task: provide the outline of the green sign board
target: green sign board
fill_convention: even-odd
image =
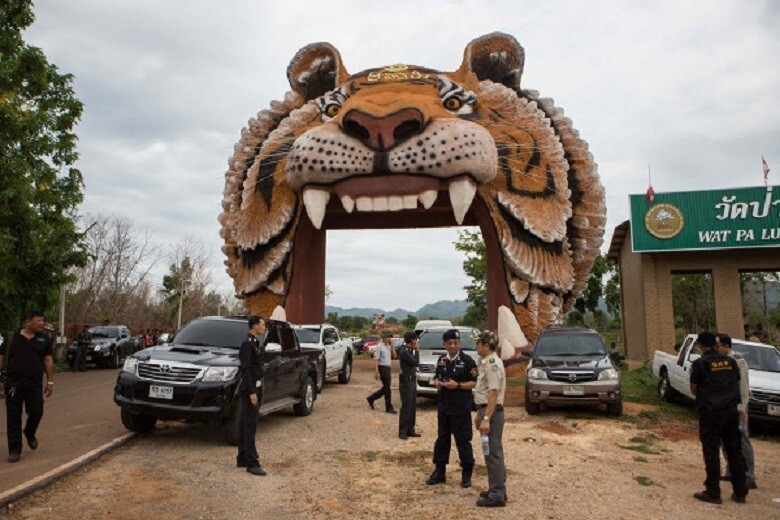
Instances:
[[[645,195],[630,195],[632,248],[636,252],[768,247],[780,247],[780,186],[761,187],[689,192],[656,193],[652,202],[648,202]]]

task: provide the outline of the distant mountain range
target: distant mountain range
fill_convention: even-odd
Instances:
[[[371,319],[376,314],[384,314],[385,318],[393,317],[403,321],[410,314],[419,318],[427,318],[450,319],[461,317],[464,315],[468,307],[468,302],[465,300],[445,300],[434,303],[425,305],[415,311],[411,311],[404,309],[397,309],[390,311],[377,308],[344,308],[326,305],[325,310],[326,315],[334,312],[341,316],[359,316]]]

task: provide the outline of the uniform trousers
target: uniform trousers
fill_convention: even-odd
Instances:
[[[741,443],[740,448],[745,461],[746,471],[746,484],[749,486],[755,483],[755,461],[753,448],[749,436],[748,422],[739,421],[739,427],[741,435]],[[727,464],[725,476],[730,477],[731,473]],[[724,448],[723,452],[724,458],[728,459]]]
[[[44,402],[42,385],[40,383],[31,385],[11,385],[7,383],[5,387],[6,399],[7,431],[9,453],[22,453],[22,410],[26,410],[27,420],[23,432],[28,439],[35,437],[43,414]]]
[[[258,407],[252,405],[249,395],[241,395],[240,399],[241,417],[241,423],[238,438],[238,450],[237,463],[241,464],[245,464],[247,468],[259,466],[259,457],[256,448],[255,440],[258,418]]]
[[[406,375],[402,374],[399,378],[399,391],[401,399],[401,407],[399,417],[399,435],[409,435],[416,432],[416,413],[417,399],[416,378],[415,374]]]
[[[435,443],[433,461],[437,468],[448,465],[451,446],[451,435],[455,438],[456,445],[460,460],[460,466],[464,471],[473,469],[475,463],[473,453],[471,442],[473,435],[470,413],[466,414],[449,415],[440,409],[438,410],[438,435]]]
[[[487,467],[489,488],[488,493],[488,498],[492,500],[501,501],[506,501],[506,472],[502,440],[505,419],[503,409],[499,410],[495,410],[489,421],[490,429],[488,436],[489,438],[489,454],[485,456],[485,462]],[[476,423],[481,423],[486,411],[486,407],[480,407],[477,412]]]
[[[391,366],[380,366],[378,368],[382,387],[368,397],[371,402],[375,401],[384,396],[386,410],[392,410],[393,408],[391,398]]]
[[[734,494],[739,497],[745,497],[747,493],[744,458],[740,449],[740,432],[738,428],[739,416],[736,409],[728,409],[724,410],[707,411],[699,410],[699,432],[706,472],[705,489],[710,496],[720,498],[721,494],[720,485],[720,459],[719,455],[721,444],[726,453],[727,460],[732,472],[731,476]]]
[[[86,361],[88,345],[84,344],[78,344],[76,350],[74,358],[72,370],[77,371],[82,371],[86,370]]]

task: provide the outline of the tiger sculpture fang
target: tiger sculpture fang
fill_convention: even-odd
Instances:
[[[327,43],[314,43],[300,49],[286,71],[292,91],[250,120],[229,160],[220,220],[227,271],[234,281],[236,292],[251,312],[268,316],[277,305],[284,306],[291,321],[318,322],[324,314],[324,257],[325,229],[345,229],[479,225],[485,242],[488,262],[487,296],[489,327],[496,329],[500,314],[514,316],[522,333],[511,334],[533,340],[546,325],[559,322],[585,288],[590,269],[602,243],[606,221],[605,197],[594,159],[572,122],[554,102],[520,86],[526,52],[511,35],[492,33],[473,40],[466,47],[460,68],[452,73],[398,63],[349,75],[336,48]]]

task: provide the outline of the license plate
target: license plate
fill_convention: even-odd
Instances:
[[[91,356],[87,356],[86,359],[87,362],[92,361],[92,357]]]
[[[563,396],[584,396],[584,390],[583,386],[563,386]]]
[[[778,416],[780,416],[780,406],[776,405],[768,404],[767,407],[767,411],[769,415]]]
[[[149,397],[155,398],[166,399],[173,399],[173,387],[160,386],[154,385],[149,386]]]

